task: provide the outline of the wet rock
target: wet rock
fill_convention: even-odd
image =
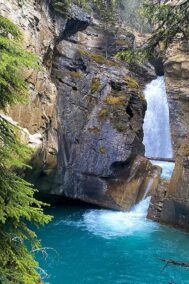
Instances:
[[[69,17],[65,16],[64,6],[50,6],[46,3],[32,1],[24,3],[22,8],[13,0],[6,3],[0,0],[1,14],[8,17],[23,29],[26,49],[35,52],[40,57],[44,67],[41,71],[28,70],[24,71],[25,77],[29,84],[31,95],[27,104],[23,106],[19,105],[7,111],[20,126],[27,129],[31,135],[30,144],[37,142],[39,146],[32,159],[33,171],[26,176],[42,191],[53,194],[75,198],[102,206],[117,209],[128,209],[145,196],[145,188],[149,190],[156,187],[158,176],[158,170],[153,167],[147,159],[140,157],[144,154],[143,135],[142,127],[146,104],[140,86],[140,80],[144,75],[144,68],[141,68],[138,82],[135,77],[136,70],[128,70],[128,64],[121,63],[113,57],[117,51],[132,47],[134,43],[134,35],[123,30],[108,32],[100,25],[91,22],[91,18],[77,6],[73,5],[67,10]]]
[[[69,197],[78,199],[114,209],[128,209],[141,199],[144,194],[144,189],[148,184],[148,178],[150,168],[148,160],[140,158],[136,161],[135,156],[144,154],[144,147],[142,143],[143,137],[142,125],[146,104],[138,84],[133,75],[125,66],[109,58],[104,57],[102,52],[95,53],[97,46],[97,41],[90,41],[90,47],[86,48],[86,42],[88,35],[84,38],[80,33],[76,42],[63,40],[59,44],[56,48],[52,72],[58,93],[58,115],[59,151],[63,154],[58,157],[58,164],[59,180],[62,180],[62,185],[56,186],[52,189],[52,193],[65,195]],[[150,188],[156,185],[151,180]]]
[[[124,168],[124,165],[118,165],[123,167],[122,169],[116,172],[120,175],[116,179],[110,180],[108,188],[107,194],[111,196],[114,201],[117,205],[116,209],[129,210],[133,206],[138,203],[146,197],[150,195],[151,196],[156,189],[158,185],[159,179],[161,172],[161,168],[152,165],[149,160],[140,156],[138,156],[134,159]]]
[[[168,97],[170,114],[170,120],[172,137],[176,161],[175,169],[169,185],[167,191],[165,198],[160,198],[162,203],[162,210],[158,216],[159,220],[162,222],[178,226],[188,229],[189,225],[189,195],[188,197],[189,191],[188,187],[189,181],[189,173],[188,169],[189,165],[188,139],[187,137],[189,132],[188,124],[189,116],[189,64],[189,41],[176,38],[167,51],[164,64],[166,85]]]
[[[167,223],[174,225],[177,225],[184,228],[189,228],[189,146],[189,142],[187,138],[183,143],[179,150],[177,155],[175,168],[171,179],[163,206],[161,214],[161,221]]]
[[[160,222],[162,209],[166,196],[167,188],[168,190],[169,181],[161,179],[160,178],[158,185],[152,195],[148,212],[147,218],[148,218],[155,221]]]
[[[117,210],[128,210],[130,209],[148,195],[152,193],[156,188],[158,183],[160,172],[161,170],[152,165],[145,157],[137,156],[124,163],[122,162],[118,162],[112,165],[112,175],[108,177],[103,177],[81,172],[76,173],[72,172],[72,177],[68,176],[69,180],[68,186],[66,192],[66,196],[78,199],[104,207],[111,208]],[[72,183],[69,182],[72,180]]]

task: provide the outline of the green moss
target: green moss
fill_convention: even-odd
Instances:
[[[89,58],[93,61],[100,65],[116,66],[119,66],[119,64],[113,61],[107,59],[103,56],[98,54],[95,54],[85,50],[81,49],[77,50],[79,51],[81,55],[87,56]]]
[[[123,121],[119,121],[114,123],[114,127],[120,132],[125,132],[127,128],[126,123],[122,122]]]
[[[124,105],[125,103],[125,97],[124,95],[116,96],[112,94],[111,94],[107,96],[104,101],[107,105]]]
[[[94,126],[95,127],[88,128],[89,132],[91,132],[95,134],[99,134],[100,133],[100,129],[98,127]]]
[[[138,92],[138,96],[141,100],[145,101],[145,97],[143,92],[141,91]]]
[[[98,114],[99,119],[103,119],[107,118],[109,113],[109,109],[108,108],[104,108],[100,110]]]
[[[135,81],[137,80],[129,76],[125,76],[124,79],[127,84],[129,88],[136,88],[134,89],[139,88],[139,85],[137,81]]]
[[[93,77],[95,78],[92,78],[91,88],[91,92],[92,94],[98,91],[100,87],[100,79],[97,77]]]
[[[105,147],[103,146],[102,145],[99,149],[100,154],[105,155],[107,152]]]
[[[188,144],[184,144],[181,148],[182,149],[181,153],[183,154],[181,155],[188,156],[189,156],[189,145]]]
[[[77,71],[68,71],[68,74],[73,78],[78,79],[82,79],[83,78],[83,74],[81,72]]]
[[[129,45],[129,42],[125,39],[117,39],[116,42],[117,45],[122,45],[120,46],[125,45]]]
[[[62,1],[60,0],[52,0],[52,5],[55,10],[56,11],[64,15],[67,15],[68,13],[69,8],[71,3],[71,1],[67,0]]]

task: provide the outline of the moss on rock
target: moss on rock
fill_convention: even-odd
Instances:
[[[106,59],[105,57],[99,54],[92,53],[88,51],[81,49],[78,50],[80,54],[86,56],[98,64],[102,65],[115,66],[119,66],[119,64],[118,63],[111,60]]]
[[[92,79],[91,88],[91,92],[92,94],[98,91],[100,87],[100,79],[97,77],[93,77]]]
[[[114,126],[118,132],[125,132],[127,130],[127,126],[125,122],[121,121],[116,121],[115,123],[114,121]]]
[[[124,39],[117,39],[116,42],[116,44],[121,46],[128,45],[129,45],[129,44],[128,40]]]
[[[107,118],[109,113],[109,109],[108,108],[104,108],[100,110],[98,114],[99,119],[103,119]]]
[[[111,94],[107,96],[104,101],[107,105],[124,105],[125,103],[125,97],[124,95],[118,96],[117,96]]]
[[[107,152],[105,147],[103,146],[102,145],[99,149],[100,154],[105,155]]]
[[[137,81],[135,81],[137,80],[129,76],[125,76],[124,79],[127,84],[127,85],[129,88],[133,88],[138,89],[139,87],[139,85]]]
[[[82,79],[83,78],[83,74],[81,72],[77,71],[68,71],[68,76],[69,74],[72,78],[77,79]]]

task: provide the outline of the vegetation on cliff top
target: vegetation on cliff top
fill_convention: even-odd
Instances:
[[[43,203],[37,201],[34,197],[34,188],[17,174],[18,168],[26,166],[24,161],[30,156],[31,152],[26,146],[21,144],[17,136],[17,128],[6,120],[1,114],[0,116],[0,256],[0,283],[35,284],[39,282],[39,276],[37,272],[38,266],[30,251],[39,246],[35,233],[31,229],[31,224],[38,225],[46,223],[51,219],[43,214],[42,207]],[[11,105],[24,100],[27,93],[27,85],[22,76],[22,68],[33,67],[37,65],[35,56],[23,50],[20,44],[22,38],[20,30],[10,21],[4,17],[0,16],[0,110],[4,112],[6,105]]]
[[[152,56],[157,48],[161,51],[165,51],[172,42],[178,35],[184,39],[189,39],[189,16],[188,18],[189,10],[189,0],[177,1],[179,0],[174,1],[174,3],[163,1],[145,0],[143,4],[142,12],[144,17],[148,20],[148,22],[154,29],[146,44],[140,48],[126,50],[119,53],[118,57],[131,63],[135,61],[142,61]]]

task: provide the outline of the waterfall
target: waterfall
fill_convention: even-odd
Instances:
[[[108,210],[103,210],[95,209],[87,211],[83,216],[84,225],[88,231],[96,235],[106,238],[135,235],[142,233],[142,234],[147,233],[154,231],[156,224],[152,222],[146,220],[146,217],[148,210],[150,200],[150,196],[146,198],[139,203],[133,207],[133,209],[129,212],[119,212]]]
[[[144,92],[147,103],[147,109],[144,121],[144,138],[143,142],[145,146],[145,155],[151,157],[172,158],[173,154],[171,142],[171,138],[169,122],[169,111],[167,99],[165,86],[164,77],[161,76],[147,84]]]
[[[169,122],[169,111],[164,80],[163,76],[158,78],[150,82],[146,87],[144,92],[147,103],[147,109],[144,121],[144,142],[146,150],[146,156],[152,157],[171,158],[172,156],[172,149]],[[156,224],[146,220],[150,199],[151,198],[146,196],[153,181],[152,178],[147,185],[143,200],[134,206],[130,212],[117,212],[109,210],[91,210],[85,213],[83,217],[85,225],[88,231],[106,238],[121,236],[135,235],[141,233],[154,231]],[[159,163],[163,170],[162,177],[166,179],[169,179],[172,173],[174,165],[173,163],[152,161],[154,165]]]

